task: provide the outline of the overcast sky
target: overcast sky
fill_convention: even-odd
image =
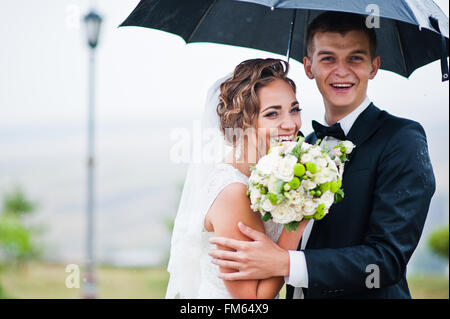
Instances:
[[[139,0],[96,0],[96,7],[104,18],[97,55],[97,101],[98,146],[104,174],[99,177],[100,194],[116,187],[111,197],[123,194],[124,184],[143,185],[152,179],[160,185],[164,180],[179,181],[171,175],[177,168],[167,163],[167,147],[171,127],[191,127],[191,119],[200,117],[207,90],[212,83],[232,71],[237,64],[246,59],[260,57],[283,57],[256,50],[213,44],[186,44],[180,37],[159,31],[134,27],[116,28],[138,4]],[[89,9],[89,0],[1,0],[0,5],[0,126],[0,189],[13,182],[24,183],[35,196],[49,201],[54,200],[49,194],[64,188],[68,181],[50,182],[56,176],[50,176],[45,168],[56,174],[77,173],[77,202],[84,203],[84,151],[86,147],[84,136],[87,114],[87,46],[81,18]],[[431,156],[439,188],[437,193],[446,195],[448,208],[449,84],[441,82],[439,62],[435,62],[414,72],[408,80],[390,72],[381,71],[369,85],[369,96],[376,105],[395,115],[418,120],[427,132]],[[298,87],[298,98],[302,106],[303,132],[310,133],[312,119],[322,119],[323,103],[314,82],[305,77],[302,64],[292,61],[291,75]],[[118,173],[124,162],[113,162],[120,156],[128,156],[127,172],[123,171],[119,182]],[[447,15],[450,8],[447,0],[435,0]],[[63,165],[55,169],[55,164],[49,164],[52,157]],[[141,173],[151,165],[155,171],[146,175]],[[48,141],[61,137],[58,147]],[[48,166],[34,166],[39,160]],[[71,169],[70,158],[76,163]],[[184,166],[177,171],[182,175]],[[158,165],[167,165],[159,170]]]

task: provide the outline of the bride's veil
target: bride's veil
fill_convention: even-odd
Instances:
[[[167,269],[170,277],[165,298],[197,298],[200,279],[200,256],[203,243],[202,236],[204,220],[209,204],[207,197],[207,185],[208,178],[214,167],[215,163],[222,161],[225,155],[230,149],[226,144],[225,140],[220,131],[219,117],[216,111],[219,100],[220,84],[230,77],[232,73],[219,80],[209,89],[202,118],[201,125],[202,136],[201,141],[191,141],[201,146],[191,154],[191,158],[184,185],[172,235],[170,257]]]

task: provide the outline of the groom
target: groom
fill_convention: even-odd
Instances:
[[[344,198],[340,203],[333,205],[328,215],[318,222],[309,221],[297,251],[285,251],[270,240],[267,236],[239,223],[240,231],[253,240],[248,242],[216,237],[211,242],[232,248],[237,252],[224,255],[222,250],[212,250],[211,254],[218,265],[238,269],[233,273],[221,273],[224,280],[261,279],[276,276],[284,276],[287,284],[287,298],[411,298],[406,279],[406,266],[420,239],[432,196],[435,190],[435,181],[429,157],[425,133],[420,124],[410,120],[396,117],[376,107],[367,96],[368,81],[374,79],[380,66],[380,57],[376,56],[376,38],[375,31],[366,27],[364,17],[350,14],[327,12],[316,18],[307,29],[307,56],[303,61],[306,74],[310,79],[315,79],[325,105],[324,125],[313,122],[315,132],[307,137],[307,142],[314,143],[320,138],[332,147],[345,138],[355,144],[350,161],[346,163],[343,179]]]

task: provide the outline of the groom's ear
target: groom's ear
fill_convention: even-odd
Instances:
[[[379,56],[376,56],[376,57],[372,59],[372,71],[370,73],[369,78],[370,80],[374,79],[380,67],[381,61]]]
[[[314,79],[314,74],[312,72],[311,68],[312,64],[312,60],[308,57],[306,55],[303,59],[303,61],[305,72],[308,78],[310,79]]]

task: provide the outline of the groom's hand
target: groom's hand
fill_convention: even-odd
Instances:
[[[222,273],[218,276],[224,280],[241,280],[264,279],[272,277],[285,276],[289,276],[289,255],[288,251],[281,248],[275,243],[265,234],[255,230],[239,222],[238,227],[242,233],[254,241],[242,241],[221,237],[211,237],[210,243],[227,247],[235,251],[217,250],[211,250],[209,255],[213,257],[212,262],[221,267],[234,269],[239,271],[231,273]]]

